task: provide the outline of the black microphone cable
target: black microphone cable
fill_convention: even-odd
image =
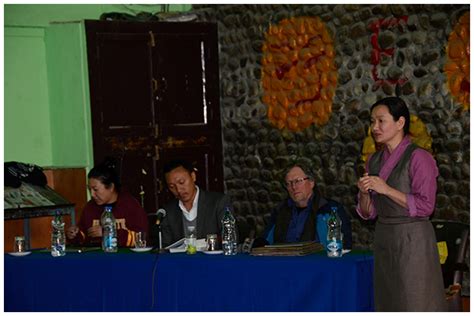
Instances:
[[[158,261],[160,253],[160,250],[158,250],[158,252],[156,255],[155,261],[153,267],[152,274],[152,278],[151,287],[152,285],[151,292],[151,296],[152,294],[151,300],[151,304],[150,311],[153,311],[154,305],[154,295],[155,295],[154,291],[155,281],[155,275]]]
[[[159,256],[161,251],[162,251],[161,247],[162,243],[161,226],[161,222],[166,215],[166,210],[162,208],[161,208],[157,211],[156,216],[157,214],[157,220],[156,224],[158,227],[158,235],[159,243],[158,250],[153,267],[152,274],[152,283],[151,281],[152,286],[151,293],[152,297],[150,310],[153,311],[154,305],[154,298],[155,294],[154,292],[155,280],[155,276],[158,263]]]

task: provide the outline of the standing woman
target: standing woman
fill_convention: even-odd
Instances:
[[[358,180],[359,196],[357,211],[363,219],[372,219],[378,217],[375,229],[374,250],[374,279],[375,307],[377,312],[400,312],[447,311],[441,269],[434,231],[429,216],[433,213],[436,197],[438,169],[431,154],[412,143],[408,135],[410,120],[409,110],[403,100],[397,97],[389,97],[376,102],[371,108],[371,124],[372,134],[376,142],[383,145],[382,149],[373,154],[368,160],[365,175]]]
[[[135,240],[135,231],[148,231],[148,223],[146,213],[137,200],[129,193],[121,188],[120,180],[115,167],[115,161],[109,158],[99,165],[90,170],[88,174],[88,184],[92,200],[87,203],[83,210],[78,226],[72,226],[67,229],[66,233],[68,240],[71,244],[82,245],[93,245],[97,246],[101,245],[102,233],[102,227],[100,221],[105,206],[112,206],[112,212],[116,220],[118,247],[129,247],[134,246]]]

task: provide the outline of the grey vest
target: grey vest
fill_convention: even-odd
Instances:
[[[196,237],[197,235],[197,225],[196,227],[197,221],[197,217],[193,220],[192,221],[188,221],[186,217],[183,215],[182,214],[183,228],[184,233],[185,237],[187,235],[188,227],[190,226],[194,226],[194,233]]]
[[[378,194],[374,194],[373,197],[374,205],[377,211],[379,223],[391,224],[408,223],[422,220],[426,220],[429,218],[417,218],[409,217],[408,209],[403,207],[384,195]],[[414,144],[410,144],[406,149],[393,169],[386,182],[390,186],[402,192],[407,193],[411,193],[411,180],[409,174],[410,161],[413,151],[419,147]],[[369,174],[379,174],[381,167],[382,156],[383,152],[378,150],[371,158],[369,164]]]

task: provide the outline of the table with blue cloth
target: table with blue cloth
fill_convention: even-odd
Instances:
[[[312,312],[326,311],[353,312],[373,311],[373,255],[366,252],[352,252],[340,258],[327,258],[324,252],[305,256],[279,257],[260,257],[241,254],[235,256],[209,255],[200,252],[194,255],[178,254],[134,253],[127,249],[121,249],[118,253],[104,253],[100,251],[77,253],[68,253],[63,257],[52,257],[49,253],[35,252],[25,257],[4,256],[4,299],[6,312],[79,312],[83,311],[134,312],[144,311],[191,312]]]

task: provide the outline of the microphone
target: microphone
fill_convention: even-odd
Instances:
[[[379,174],[377,173],[372,173],[368,174],[368,176],[379,176]],[[368,190],[369,193],[373,193],[373,190],[371,189]]]
[[[156,221],[156,225],[160,225],[162,220],[166,215],[166,210],[162,208],[160,208],[156,213],[157,218]]]

